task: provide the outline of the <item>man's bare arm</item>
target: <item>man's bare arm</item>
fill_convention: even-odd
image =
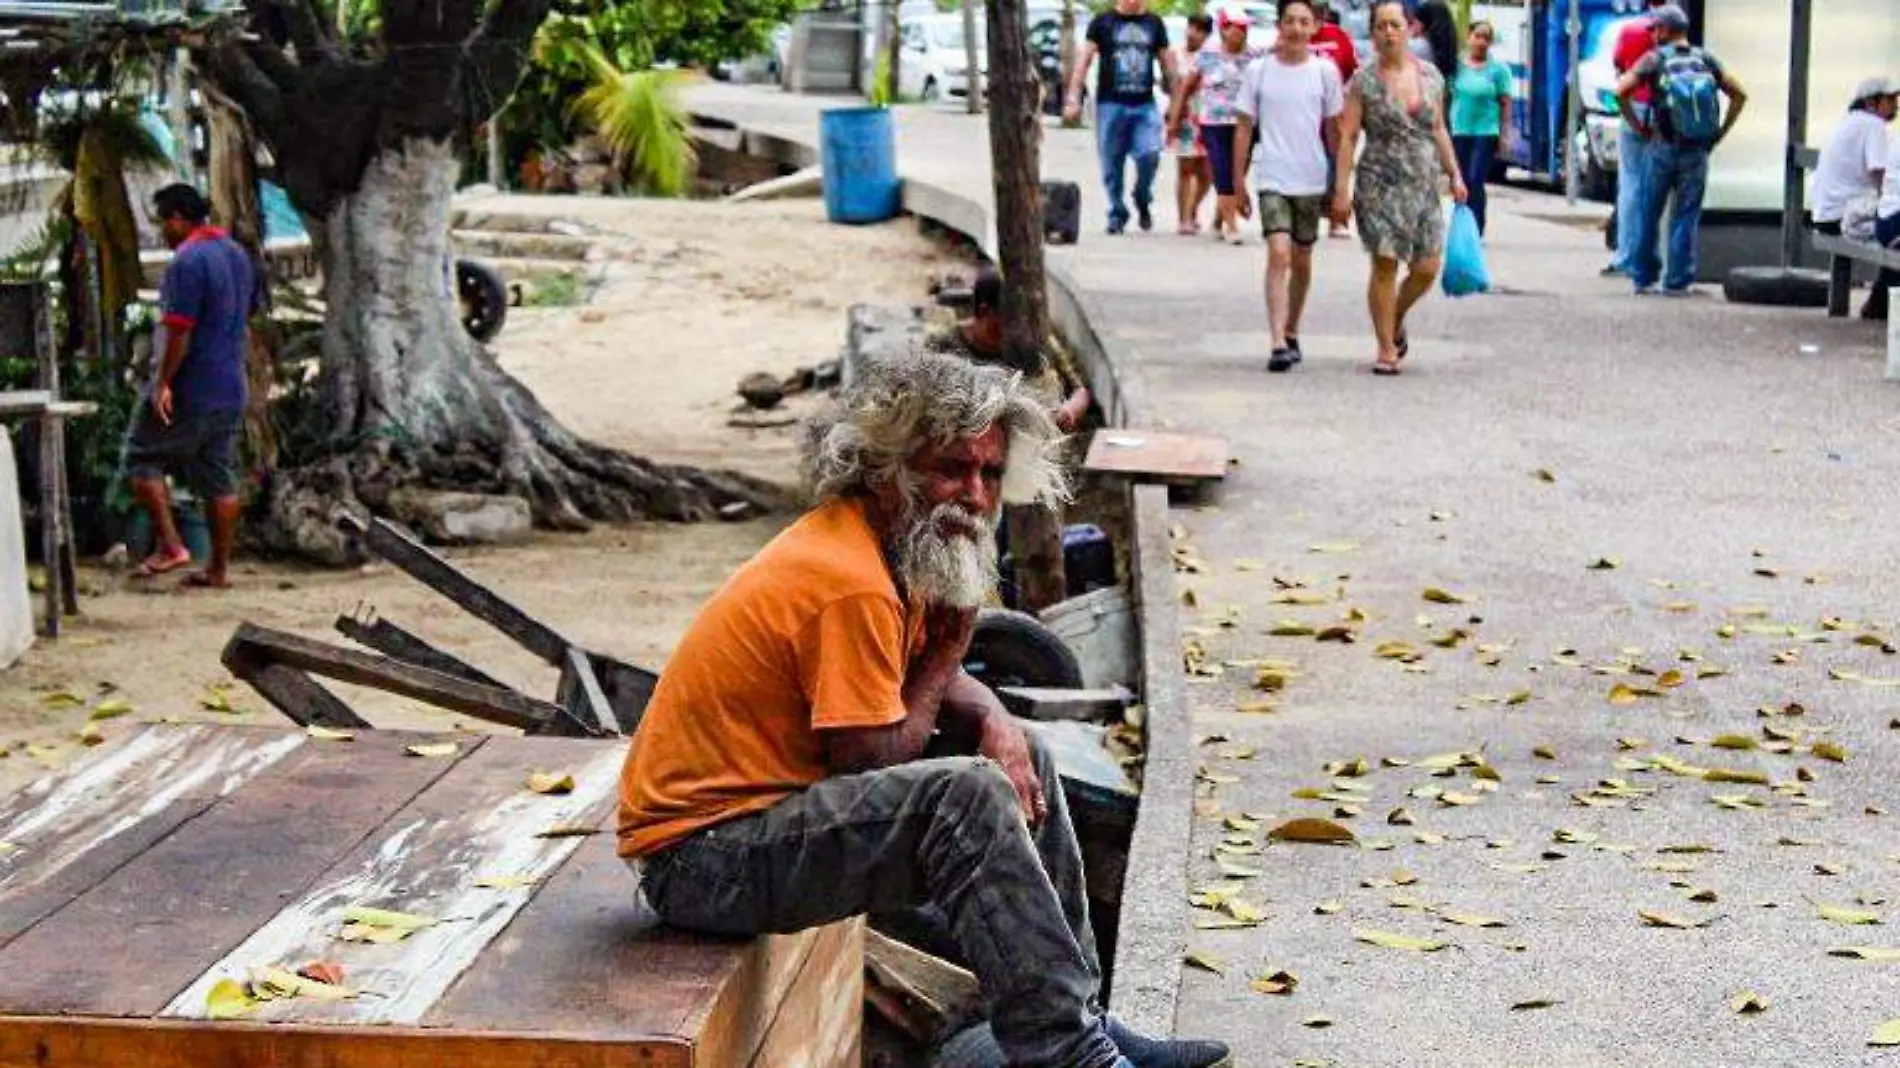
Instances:
[[[934,734],[945,705],[945,695],[962,672],[961,663],[973,631],[975,610],[937,609],[926,620],[926,649],[912,661],[901,691],[907,715],[895,723],[880,727],[830,729],[823,732],[827,764],[834,772],[853,773],[888,767],[918,759]]]

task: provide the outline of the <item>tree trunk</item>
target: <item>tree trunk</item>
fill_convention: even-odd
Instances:
[[[886,83],[884,87],[887,95],[886,102],[893,105],[901,101],[901,60],[903,48],[902,34],[901,3],[891,2],[887,4],[889,12],[886,27]]]
[[[333,458],[305,470],[286,472],[273,486],[265,541],[277,548],[331,563],[345,563],[350,548],[331,525],[337,507],[385,513],[390,492],[404,484],[520,497],[528,501],[538,526],[581,530],[592,520],[737,518],[786,504],[777,488],[745,476],[655,464],[574,436],[462,329],[453,283],[449,209],[460,164],[450,142],[413,137],[375,155],[355,191],[343,196],[322,222],[320,247],[324,270],[323,395],[337,434]]]
[[[978,24],[975,11],[975,0],[962,0],[961,8],[966,64],[966,109],[969,114],[980,114],[983,109],[984,78],[978,50],[977,31]]]
[[[990,103],[989,121],[999,266],[1003,279],[1004,363],[1042,371],[1044,340],[1049,336],[1039,171],[1040,117],[1036,108],[1035,71],[1027,39],[1027,21],[1021,0],[987,0]],[[1034,612],[1066,597],[1059,514],[1038,505],[1011,508],[1008,520],[1010,547],[1016,566],[1019,607]]]

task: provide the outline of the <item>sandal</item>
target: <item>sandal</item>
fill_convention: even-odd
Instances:
[[[181,548],[178,553],[169,555],[156,551],[139,564],[132,574],[135,579],[153,579],[178,570],[189,565],[192,560],[188,550]]]
[[[1380,376],[1397,376],[1402,374],[1402,369],[1397,361],[1388,362],[1380,359],[1371,367],[1371,373]]]
[[[1409,354],[1409,336],[1402,332],[1395,341],[1395,347],[1397,355],[1395,360],[1402,362]]]
[[[203,571],[187,574],[180,584],[182,588],[223,590],[232,588],[232,583],[227,579],[215,580]]]

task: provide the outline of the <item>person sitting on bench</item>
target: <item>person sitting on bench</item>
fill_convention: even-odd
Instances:
[[[1061,438],[1046,407],[1010,372],[937,353],[868,362],[834,408],[806,427],[804,461],[813,507],[743,566],[701,610],[667,665],[624,765],[618,822],[619,852],[638,861],[644,898],[665,922],[684,929],[739,936],[799,931],[862,914],[934,907],[979,983],[995,1038],[1009,1064],[1034,1068],[1201,1068],[1229,1063],[1225,1046],[1143,1038],[1097,1008],[1100,968],[1091,931],[1080,851],[1051,758],[962,667],[977,613],[996,583],[994,527],[1001,502],[1055,504],[1067,493],[1054,455]]]
[[[1900,82],[1884,76],[1867,78],[1857,87],[1847,115],[1821,151],[1815,170],[1813,192],[1813,222],[1816,232],[1832,236],[1849,236],[1861,240],[1876,236],[1864,229],[1855,233],[1855,218],[1871,223],[1887,172],[1891,153],[1889,127],[1900,110]],[[1860,314],[1867,319],[1885,319],[1887,296],[1885,284],[1876,284]]]

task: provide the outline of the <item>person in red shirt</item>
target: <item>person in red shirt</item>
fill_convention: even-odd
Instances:
[[[1337,22],[1329,0],[1318,0],[1315,11],[1320,17],[1320,26],[1308,44],[1308,51],[1332,62],[1338,69],[1342,86],[1349,84],[1358,67],[1355,45],[1351,37]],[[1336,180],[1336,163],[1329,152],[1329,186],[1324,203],[1330,203],[1333,185]],[[1351,236],[1347,226],[1334,222],[1329,225],[1329,237],[1340,238]]]
[[[1643,176],[1647,168],[1648,144],[1640,134],[1624,122],[1618,131],[1618,187],[1616,203],[1616,245],[1612,263],[1601,272],[1607,276],[1623,276],[1630,272],[1637,242]],[[1655,45],[1654,16],[1646,14],[1630,20],[1619,32],[1612,57],[1613,64],[1619,76],[1631,70]],[[1632,94],[1632,107],[1646,122],[1653,90],[1645,83]],[[1647,7],[1651,12],[1668,0],[1648,0]]]

